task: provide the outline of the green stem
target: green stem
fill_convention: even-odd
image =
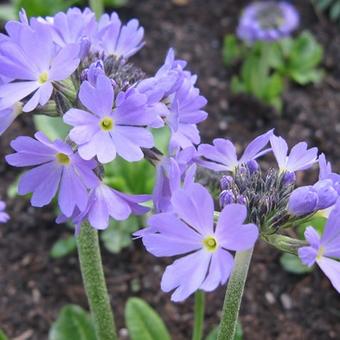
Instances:
[[[197,290],[195,294],[195,298],[194,317],[194,322],[193,335],[192,339],[195,340],[200,340],[202,339],[203,331],[204,313],[205,307],[205,299],[204,292],[200,290]]]
[[[98,236],[98,232],[86,222],[82,224],[80,233],[77,239],[79,258],[83,281],[91,312],[96,332],[97,340],[116,340],[117,338],[113,315],[105,281],[100,251]]]
[[[237,252],[235,256],[235,262],[233,271],[229,280],[224,301],[222,316],[219,328],[219,332],[217,340],[233,340],[235,335],[237,324],[239,312],[245,284],[252,255],[253,251],[253,247],[252,249],[242,252]]]
[[[95,12],[97,19],[101,18],[100,17],[104,12],[104,7],[103,0],[89,0],[89,4],[92,10]]]

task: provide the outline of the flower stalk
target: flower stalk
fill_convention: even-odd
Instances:
[[[229,280],[224,301],[222,316],[219,328],[219,332],[217,340],[233,340],[236,332],[238,317],[248,271],[253,252],[253,248],[246,251],[241,252],[237,252],[235,256],[235,262],[233,271]]]
[[[113,315],[105,281],[103,269],[98,238],[98,232],[86,222],[82,224],[80,233],[77,239],[77,242],[81,271],[86,293],[88,300],[97,338],[99,340],[116,340],[117,338],[115,325]]]
[[[200,340],[202,339],[205,309],[205,296],[203,291],[199,290],[195,292],[195,297],[194,318],[194,322],[193,335],[192,339],[195,340]]]

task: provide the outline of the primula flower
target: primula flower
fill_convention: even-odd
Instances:
[[[64,47],[70,44],[80,44],[80,57],[83,58],[89,50],[91,42],[96,32],[97,25],[95,15],[91,10],[87,8],[83,12],[78,8],[70,8],[66,13],[60,12],[53,17],[48,17],[45,22],[51,25],[52,31],[53,39],[58,46]]]
[[[81,212],[76,209],[71,217],[72,221],[76,227],[76,234],[78,234],[82,223],[87,219],[92,227],[99,230],[106,229],[109,225],[109,221],[110,217],[117,221],[126,220],[131,214],[136,215],[143,215],[150,210],[148,208],[139,204],[151,199],[150,195],[131,195],[122,193],[98,181],[98,186],[90,192],[87,206],[85,210]],[[57,223],[64,223],[67,219],[67,217],[61,214],[57,219]]]
[[[254,139],[246,148],[242,156],[238,159],[235,146],[230,140],[219,138],[213,140],[213,145],[201,144],[198,148],[198,154],[204,158],[198,161],[198,164],[214,171],[230,171],[234,172],[239,165],[246,164],[255,160],[270,151],[270,149],[262,150],[267,144],[274,130],[270,130]]]
[[[299,14],[293,5],[283,1],[258,1],[260,2],[255,2],[248,5],[243,12],[237,29],[237,34],[240,39],[251,43],[258,40],[269,41],[274,41],[290,35],[299,25]]]
[[[21,176],[18,187],[19,194],[24,195],[32,192],[31,204],[36,207],[41,207],[47,205],[51,201],[58,191],[58,200],[59,206],[63,214],[68,217],[71,216],[76,206],[81,212],[86,208],[88,200],[88,195],[87,188],[95,187],[98,183],[98,179],[92,170],[97,166],[95,161],[86,161],[80,158],[78,154],[73,152],[72,148],[61,140],[57,140],[52,143],[48,139],[42,132],[36,132],[35,138],[20,136],[10,143],[16,153],[6,156],[6,160],[10,165],[19,167],[36,166]]]
[[[221,213],[216,226],[214,226],[214,205],[213,200],[208,191],[199,184],[191,184],[184,189],[180,189],[174,193],[171,200],[173,211],[154,215],[148,220],[148,226],[151,230],[143,235],[143,242],[147,250],[155,256],[170,256],[185,255],[166,268],[161,283],[162,290],[166,292],[175,290],[172,296],[172,301],[182,301],[198,289],[212,291],[220,284],[224,284],[227,280],[233,267],[233,257],[229,251],[243,251],[253,247],[258,235],[258,230],[255,224],[243,224],[247,214],[247,210],[245,206],[234,204],[226,206]]]
[[[98,31],[96,35],[96,39],[94,49],[95,50],[102,52],[107,56],[113,55],[117,57],[127,59],[139,51],[144,45],[143,39],[144,35],[144,29],[139,26],[139,21],[135,19],[130,20],[127,24],[123,25],[117,14],[114,11],[111,15],[105,14],[100,18],[98,25]]]
[[[83,82],[80,88],[79,96],[80,102],[89,110],[71,109],[64,115],[64,122],[75,127],[70,132],[70,137],[79,147],[79,154],[83,159],[88,160],[96,156],[100,163],[107,163],[115,159],[117,153],[123,158],[129,161],[137,161],[143,159],[143,154],[141,147],[149,148],[153,147],[154,143],[152,134],[144,127],[155,120],[156,114],[152,111],[144,109],[147,102],[147,97],[133,88],[125,92],[119,92],[115,99],[113,85],[110,79],[105,76],[99,75],[95,87],[91,85],[88,81]]]
[[[307,149],[307,143],[303,142],[298,143],[293,147],[288,156],[288,146],[286,142],[282,137],[278,137],[273,135],[270,139],[271,147],[278,164],[280,172],[285,173],[283,172],[293,173],[300,170],[305,170],[311,167],[315,163],[317,162],[317,155],[318,149],[314,147],[310,149]]]
[[[60,81],[69,77],[75,70],[79,63],[78,52],[79,54],[79,46],[75,44],[70,44],[61,49],[56,47],[52,39],[52,35],[50,29],[47,25],[36,22],[33,28],[27,24],[15,22],[10,22],[6,24],[6,29],[9,36],[0,40],[0,76],[5,76],[16,81],[0,85],[0,110],[6,109],[30,95],[34,94],[26,103],[23,108],[25,112],[34,110],[37,106],[46,104],[52,94],[53,88],[52,81]]]
[[[172,148],[180,147],[185,148],[190,146],[200,144],[200,136],[196,125],[206,119],[208,114],[201,109],[207,104],[207,100],[199,94],[199,89],[194,86],[196,80],[196,76],[183,78],[183,82],[171,99],[170,110],[170,114],[167,120],[171,131],[171,135],[170,144]]]
[[[196,154],[196,149],[192,146],[176,152],[174,156],[168,157],[163,157],[161,161],[156,168],[156,180],[152,196],[156,213],[157,212],[163,212],[171,210],[171,198],[173,193],[181,187],[182,181],[185,187],[188,183],[193,183],[196,170],[196,166],[194,162]]]
[[[9,218],[10,219],[9,215],[5,212],[6,206],[5,202],[1,201],[0,202],[0,223],[4,223],[8,222]]]
[[[321,237],[313,227],[307,227],[305,233],[305,237],[310,246],[308,246],[299,248],[298,253],[299,257],[304,264],[310,267],[316,262],[323,272],[330,280],[335,289],[340,293],[340,262],[335,259],[340,259],[340,203],[338,202],[332,211],[325,226],[324,232]]]

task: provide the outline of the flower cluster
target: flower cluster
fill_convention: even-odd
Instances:
[[[319,240],[307,227],[306,238],[310,246],[304,240],[292,239],[281,233],[287,228],[311,220],[315,213],[325,209],[333,209],[338,197],[337,191],[339,175],[333,173],[323,154],[318,157],[318,149],[309,147],[303,142],[296,144],[288,153],[288,146],[283,138],[277,136],[270,130],[253,140],[246,148],[242,155],[238,158],[235,145],[228,139],[215,139],[212,145],[202,144],[197,148],[189,147],[178,150],[169,157],[163,157],[157,166],[158,174],[153,197],[155,213],[148,221],[147,227],[134,234],[141,237],[146,249],[155,256],[183,256],[165,269],[161,284],[162,290],[166,292],[174,290],[172,301],[182,301],[198,289],[209,291],[226,282],[233,269],[233,252],[246,250],[253,247],[259,235],[263,240],[279,249],[299,255],[303,262],[311,265],[316,261],[330,279],[335,287],[339,288],[339,277],[336,273],[338,262],[328,257],[340,257],[337,237],[340,233],[340,227],[334,225],[340,208],[334,209],[325,229],[325,235]],[[296,172],[311,168],[315,164],[319,164],[320,178],[314,185],[296,188]],[[258,159],[270,153],[274,156],[278,164],[277,168],[262,170]],[[201,183],[206,183],[199,175],[203,168],[210,169],[213,180],[210,193]],[[221,192],[217,198],[214,194],[218,185]],[[313,192],[313,205],[308,197]]]
[[[297,10],[290,3],[283,1],[260,1],[252,3],[246,7],[240,19],[239,25],[237,29],[237,34],[240,39],[250,43],[260,40],[263,41],[274,41],[289,36],[291,32],[295,30],[299,24],[299,16]]]
[[[86,220],[96,229],[105,229],[109,223],[109,219],[124,220],[131,214],[143,214],[150,209],[140,204],[150,199],[149,195],[130,195],[111,188],[103,182],[104,169],[103,165],[112,162],[118,156],[129,162],[139,161],[156,146],[151,130],[166,126],[170,131],[170,149],[174,152],[182,147],[193,147],[201,141],[196,124],[207,118],[207,113],[203,111],[206,101],[195,84],[197,77],[186,70],[186,62],[176,59],[174,51],[170,49],[163,64],[153,76],[149,77],[137,66],[127,60],[144,46],[144,30],[135,18],[123,24],[116,13],[105,14],[97,21],[93,12],[88,9],[82,11],[73,7],[65,13],[58,13],[53,17],[28,19],[24,11],[20,12],[20,21],[9,21],[5,26],[7,34],[1,34],[0,42],[0,133],[4,133],[21,111],[59,116],[71,128],[66,140],[59,139],[52,141],[39,130],[33,137],[19,136],[10,144],[16,152],[6,157],[8,164],[18,167],[32,167],[20,177],[18,189],[20,195],[32,193],[31,204],[36,207],[47,206],[56,196],[61,213],[58,222],[71,218],[78,230],[82,222]]]

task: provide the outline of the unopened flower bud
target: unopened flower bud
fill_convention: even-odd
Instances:
[[[290,214],[297,216],[301,216],[306,215],[312,213],[317,210],[318,202],[319,198],[317,193],[312,186],[305,186],[296,189],[293,191],[289,199],[288,206],[288,210]]]
[[[245,197],[242,195],[238,195],[237,198],[237,203],[244,205],[246,205],[247,202]]]
[[[227,176],[225,175],[221,177],[220,182],[220,186],[222,190],[226,190],[231,188],[231,186],[234,182],[234,180],[231,176]]]
[[[287,185],[288,186],[294,183],[295,183],[296,179],[296,176],[294,172],[288,172],[290,171],[286,172],[285,172],[283,176],[283,181],[284,185]]]
[[[88,37],[83,37],[81,40],[80,44],[80,48],[79,57],[81,60],[85,58],[88,54],[90,50],[91,44],[91,43]]]
[[[334,205],[338,197],[337,191],[333,188],[333,184],[331,180],[325,179],[327,180],[322,180],[313,185],[313,189],[317,192],[318,197],[318,201],[317,210],[329,208],[330,206]]]
[[[232,191],[230,190],[224,190],[220,193],[219,197],[219,201],[221,209],[222,208],[229,204],[234,203],[235,199],[235,198]]]
[[[251,160],[247,162],[247,166],[250,173],[251,174],[252,174],[258,171],[259,170],[259,166],[258,162],[254,160]]]

